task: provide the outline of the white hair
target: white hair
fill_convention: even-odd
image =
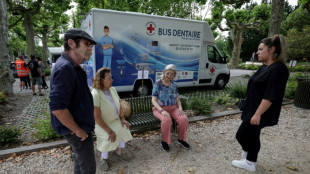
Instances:
[[[174,76],[175,79],[177,72],[176,66],[173,64],[169,64],[167,65],[166,66],[163,70],[161,77],[162,81],[163,80],[165,76],[165,72],[169,70],[172,71],[174,71],[175,75]]]

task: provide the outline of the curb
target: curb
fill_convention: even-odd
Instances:
[[[28,146],[24,146],[16,148],[8,149],[4,150],[0,150],[0,159],[2,159],[10,155],[11,154],[16,154],[33,152],[41,150],[47,150],[49,149],[61,147],[69,145],[67,141],[68,140],[63,139],[65,140],[60,140],[48,143],[39,144]],[[231,111],[227,111],[215,113],[213,113],[208,116],[199,116],[189,117],[189,122],[192,123],[198,121],[210,120],[215,119],[219,117],[227,116],[241,113],[241,111],[239,110],[233,110]],[[130,133],[136,133],[145,131],[145,129],[141,130],[142,129],[135,129],[130,131],[132,132]],[[293,104],[293,101],[283,101],[283,104],[281,105]],[[154,127],[153,129],[158,128],[161,126],[156,126],[158,127]]]

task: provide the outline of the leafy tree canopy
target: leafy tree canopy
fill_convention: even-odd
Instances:
[[[299,30],[294,28],[294,29],[289,30],[288,33],[287,38],[286,36],[288,47],[289,47],[288,54],[288,59],[299,60],[299,61],[303,59],[304,58],[308,58],[310,54],[310,27],[309,25],[304,27],[303,28],[300,32]]]

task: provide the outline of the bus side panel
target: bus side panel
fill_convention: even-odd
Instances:
[[[111,55],[111,67],[113,78],[113,86],[133,86],[128,91],[132,90],[137,77],[138,71],[147,70],[149,77],[154,81],[159,78],[164,67],[168,64],[173,64],[177,66],[178,72],[176,82],[182,84],[192,84],[197,81],[199,62],[201,52],[202,38],[204,38],[203,27],[203,22],[194,22],[176,19],[140,14],[93,9],[93,16],[94,20],[93,27],[93,36],[97,43],[94,49],[95,58],[93,63],[95,71],[102,67],[109,65],[104,63],[104,59],[108,60]],[[102,46],[112,40],[113,48],[107,53]],[[104,33],[104,26],[109,26],[108,40]]]
[[[96,72],[95,67],[96,63],[94,54],[95,50],[94,46],[93,48],[93,52],[89,60],[84,61],[82,66],[85,71],[87,75],[87,82],[90,87],[92,87],[92,84],[94,76]],[[85,31],[91,36],[93,36],[93,31],[94,17],[92,11],[85,17],[85,18],[81,23],[81,29]]]

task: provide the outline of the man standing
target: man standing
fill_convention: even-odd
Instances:
[[[36,95],[35,91],[35,87],[36,83],[38,83],[38,87],[39,95],[42,96],[44,95],[41,91],[42,80],[41,75],[42,77],[41,69],[38,63],[35,59],[35,55],[31,55],[31,59],[28,63],[28,66],[30,70],[32,78],[32,87],[33,95]]]
[[[63,135],[67,140],[74,152],[74,173],[96,173],[96,165],[95,160],[93,138],[92,133],[94,130],[95,121],[94,120],[94,111],[92,95],[87,84],[87,77],[85,71],[81,68],[80,64],[87,60],[89,60],[92,53],[92,46],[96,44],[92,37],[86,32],[79,29],[69,29],[64,36],[64,46],[65,50],[57,61],[51,75],[50,86],[50,96],[51,123],[53,128],[59,135]]]
[[[19,78],[20,76],[20,88],[19,90],[20,92],[25,89],[26,78],[28,75],[27,70],[27,66],[24,60],[24,57],[23,56],[19,56],[19,59],[15,61],[15,65],[17,72]]]

